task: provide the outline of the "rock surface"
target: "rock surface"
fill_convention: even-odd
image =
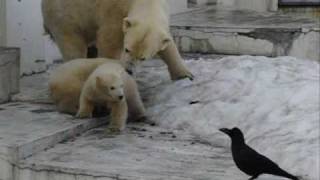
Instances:
[[[44,150],[52,147],[58,143],[65,140],[74,138],[80,134],[88,130],[101,125],[106,122],[101,119],[89,120],[83,120],[75,119],[69,115],[59,114],[52,105],[17,102],[0,105],[0,180],[12,180],[15,175],[14,167],[18,165],[20,160],[24,159]],[[24,180],[25,178],[20,179]]]
[[[159,61],[148,61],[142,64],[137,70],[136,78],[146,107],[149,120],[155,122],[156,126],[141,123],[129,124],[127,130],[119,136],[106,136],[103,131],[104,127],[93,129],[76,138],[72,138],[44,151],[34,154],[26,159],[20,159],[13,171],[17,180],[47,180],[56,179],[73,180],[148,179],[175,179],[180,180],[191,179],[240,180],[249,178],[237,169],[233,163],[230,151],[230,139],[217,130],[222,127],[232,127],[237,126],[242,129],[249,145],[274,160],[282,167],[295,175],[302,176],[304,180],[319,180],[319,80],[319,63],[288,57],[274,58],[243,56],[212,59],[200,59],[187,61],[187,64],[196,77],[194,81],[184,80],[174,82],[170,81],[166,67]],[[42,78],[37,78],[38,83],[31,77],[25,78],[22,84],[32,81],[35,86],[26,86],[24,92],[15,97],[17,101],[36,102],[45,100],[45,90],[31,92],[36,85],[44,88],[48,74],[43,74]],[[55,121],[56,112],[45,112],[46,118],[38,120],[41,125],[49,121]],[[47,123],[47,127],[54,129],[64,124],[65,120],[59,122]],[[281,180],[277,177],[265,175],[258,178],[264,180]],[[9,129],[0,131],[0,135],[7,133],[10,135]],[[52,107],[48,105],[37,105],[40,107]]]
[[[192,61],[187,63],[196,77],[193,82],[186,80],[173,83],[159,79],[158,77],[164,77],[160,70],[144,69],[143,74],[151,71],[148,76],[149,80],[144,83],[146,91],[144,95],[148,109],[148,114],[150,118],[168,129],[182,129],[214,145],[229,148],[231,139],[220,134],[218,129],[222,127],[232,127],[237,126],[243,130],[248,144],[277,162],[284,168],[297,175],[306,176],[306,179],[315,180],[319,179],[319,128],[320,122],[319,111],[320,107],[319,98],[319,62],[309,62],[290,57],[269,58],[263,57],[241,56],[239,57],[228,57],[213,61],[204,60]]]
[[[173,130],[166,130],[161,127],[155,127],[143,124],[130,124],[125,133],[117,136],[105,136],[103,127],[92,130],[73,141],[60,144],[49,150],[28,159],[21,166],[22,169],[21,174],[26,174],[29,168],[34,170],[43,172],[44,179],[50,179],[49,177],[57,177],[58,171],[62,174],[72,174],[75,178],[108,179],[126,179],[124,180],[139,179],[155,180],[166,179],[188,180],[195,179],[212,179],[213,176],[219,179],[227,178],[231,179],[238,174],[242,174],[234,169],[228,150],[220,146],[212,146],[196,138],[185,131]],[[33,168],[32,164],[37,164]]]

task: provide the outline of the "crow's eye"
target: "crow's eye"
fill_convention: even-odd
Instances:
[[[130,53],[130,50],[126,48],[125,47],[125,51],[126,53]]]
[[[115,90],[115,87],[111,86],[113,87],[110,87],[111,90]]]

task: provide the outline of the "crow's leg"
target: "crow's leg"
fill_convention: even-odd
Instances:
[[[261,174],[256,175],[252,176],[249,180],[253,180],[257,178],[259,178],[257,177]]]

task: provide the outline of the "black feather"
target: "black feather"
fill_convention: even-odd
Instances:
[[[228,129],[224,128],[219,130],[221,131],[228,135],[231,139],[232,143],[231,147],[232,153],[233,158],[236,165],[239,169],[248,175],[251,176],[250,180],[256,179],[259,175],[264,174],[269,174],[289,178],[287,179],[298,180],[298,178],[297,177],[290,174],[282,169],[275,163],[273,161],[257,152],[246,144],[245,141],[243,134],[239,128]]]

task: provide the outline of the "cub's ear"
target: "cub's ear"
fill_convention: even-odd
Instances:
[[[165,49],[166,49],[167,45],[168,46],[171,41],[171,39],[170,38],[166,38],[162,40],[161,52],[162,51]]]
[[[137,23],[137,22],[131,18],[127,17],[123,19],[123,32],[128,32],[126,31]]]

